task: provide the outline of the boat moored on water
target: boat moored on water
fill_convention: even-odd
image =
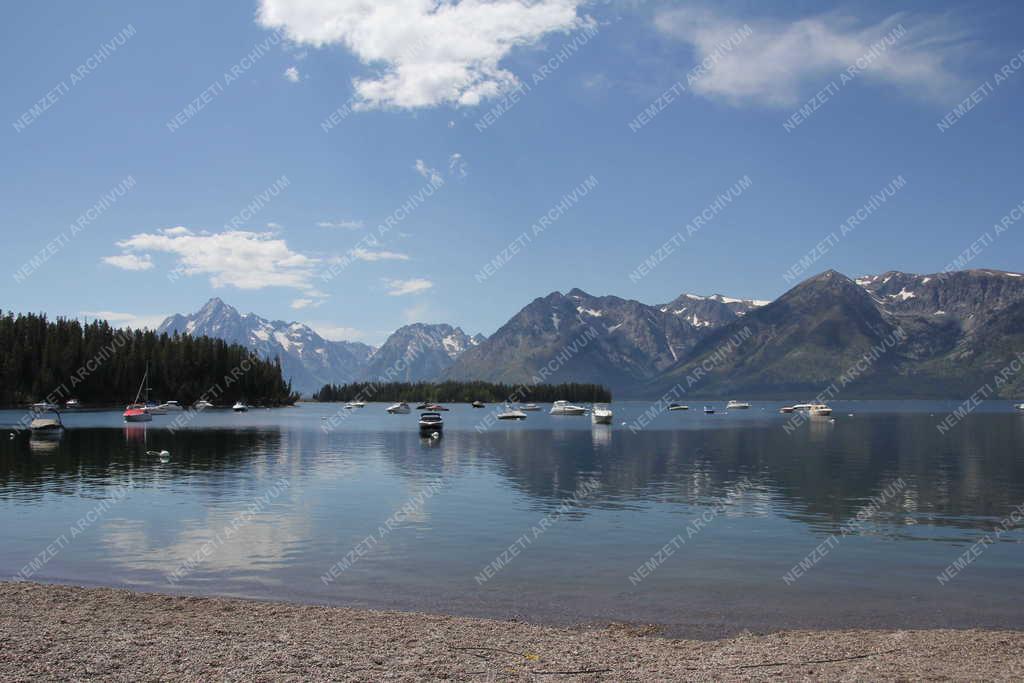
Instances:
[[[148,363],[145,373],[134,401],[125,407],[122,417],[125,422],[145,422],[152,421],[152,415],[147,409],[147,405],[140,401],[143,390],[148,394],[149,390],[148,383]]]
[[[530,412],[541,411],[540,407],[533,403],[529,403],[524,406],[520,406],[519,410],[526,412]]]
[[[826,417],[832,415],[832,408],[824,404],[812,404],[808,410],[811,416],[818,417]]]
[[[752,406],[750,403],[733,400],[729,400],[726,407],[728,409],[748,409]]]
[[[527,415],[523,410],[510,407],[511,406],[506,406],[506,410],[500,413],[495,417],[499,420],[523,420],[527,419]]]
[[[239,400],[232,407],[233,412],[247,412],[249,408],[247,404],[243,401]]]
[[[177,412],[185,410],[177,401],[173,400],[168,400],[157,407],[165,412]]]
[[[30,407],[33,412],[50,412],[59,410],[59,406],[55,404],[46,401],[33,404]]]
[[[715,413],[715,409],[713,407],[709,406],[704,406],[703,411],[706,414],[713,414]]]
[[[72,398],[67,401],[65,405],[65,410],[72,410],[82,408],[81,403],[77,398]]]
[[[205,400],[201,399],[195,403],[193,407],[198,410],[204,410],[213,407],[213,404]]]
[[[668,410],[671,411],[684,411],[688,410],[688,405],[677,403],[670,403]]]
[[[408,403],[404,402],[398,402],[388,407],[386,410],[389,414],[407,414],[411,412],[411,409]]]
[[[29,424],[29,430],[35,434],[55,434],[60,432],[64,429],[59,410],[55,408],[49,409],[36,408],[35,404],[32,411],[35,416]],[[45,417],[48,415],[52,415],[52,417]]]
[[[565,415],[578,416],[586,414],[586,408],[574,405],[564,400],[555,401],[550,411],[550,415]]]
[[[439,404],[434,403],[426,405],[426,411],[437,412],[446,412],[450,410],[450,409]]]
[[[476,400],[471,403],[472,408],[483,408],[485,407],[485,403],[481,402],[483,401]]]
[[[443,428],[443,419],[439,412],[425,412],[420,415],[418,424],[421,432],[440,432]]]
[[[365,402],[357,400],[358,401],[353,401],[346,403],[345,408],[348,409],[353,409],[362,408],[366,406]]]
[[[608,425],[612,424],[614,414],[610,407],[606,404],[594,404],[591,412],[592,422],[594,424],[601,424]]]
[[[798,412],[809,411],[812,404],[794,404],[794,405],[781,408],[779,412],[787,414]]]

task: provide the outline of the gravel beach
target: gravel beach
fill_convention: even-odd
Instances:
[[[105,680],[364,680],[553,681],[762,680],[767,678],[849,680],[948,679],[961,680],[1024,680],[1024,632],[975,630],[887,631],[791,631],[707,641],[666,639],[652,626],[611,624],[604,628],[557,628],[529,624],[416,613],[388,612],[222,598],[179,597],[115,589],[0,582],[0,679],[5,681],[101,678]]]

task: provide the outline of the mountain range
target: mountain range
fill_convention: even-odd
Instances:
[[[170,316],[158,331],[218,337],[246,345],[263,355],[278,356],[295,389],[308,394],[325,384],[387,377],[402,381],[453,379],[521,383],[542,375],[550,382],[596,382],[611,387],[617,397],[653,397],[669,392],[688,396],[760,398],[812,397],[830,385],[845,397],[965,397],[987,386],[993,396],[1024,395],[1024,372],[1002,372],[1024,363],[1024,275],[979,269],[923,276],[895,271],[852,279],[830,270],[805,280],[772,302],[684,293],[669,303],[653,305],[614,296],[595,296],[576,288],[532,300],[487,339],[446,324],[417,324],[401,327],[377,349],[357,342],[328,342],[306,325],[267,320],[253,314],[242,315],[216,298],[192,316]]]

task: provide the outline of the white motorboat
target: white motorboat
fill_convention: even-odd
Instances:
[[[500,413],[496,417],[500,420],[525,420],[529,416],[522,410],[513,408],[509,406],[506,406],[506,410]]]
[[[614,414],[610,407],[606,404],[595,404],[592,409],[591,414],[593,424],[601,424],[608,425],[612,424]]]
[[[832,415],[832,408],[824,404],[812,404],[808,410],[811,416],[818,417],[824,417]]]
[[[362,408],[366,406],[365,402],[361,401],[350,401],[345,406],[346,409],[351,409]]]
[[[709,406],[704,406],[703,411],[706,414],[713,414],[715,413],[715,409],[713,407]]]
[[[249,408],[244,402],[240,400],[235,403],[232,407],[232,410],[236,412],[247,412]]]
[[[1019,410],[1024,410],[1024,403],[1020,404],[1015,407]]]
[[[555,401],[550,411],[550,415],[565,415],[578,416],[586,414],[586,408],[570,404],[568,401],[563,400]]]
[[[729,400],[726,407],[728,409],[748,409],[752,406],[750,403],[733,400]]]
[[[48,402],[39,402],[31,405],[31,410],[34,412],[51,412],[59,410],[59,406],[55,404]]]
[[[36,408],[39,404],[33,405],[33,414],[36,415],[29,424],[29,429],[34,433],[58,433],[64,429],[60,416],[59,410],[55,408],[49,409]],[[54,417],[41,417],[51,413]]]
[[[193,407],[198,410],[204,410],[213,407],[213,404],[205,400],[201,399],[195,403]]]
[[[688,410],[688,405],[677,403],[670,403],[668,410],[671,411],[684,411]]]
[[[529,403],[524,406],[522,406],[518,409],[527,412],[541,411],[540,407],[533,403]]]
[[[794,405],[781,408],[779,412],[788,414],[791,413],[809,411],[812,404],[794,404]]]
[[[390,414],[409,414],[411,411],[409,404],[405,402],[399,402],[390,406],[385,410]]]
[[[419,429],[423,432],[440,432],[443,428],[443,419],[439,412],[423,412],[419,418]]]
[[[77,398],[72,398],[67,401],[65,407],[66,410],[72,410],[81,408],[81,403]]]
[[[174,412],[183,411],[184,409],[178,402],[173,400],[168,400],[157,407],[165,412]]]

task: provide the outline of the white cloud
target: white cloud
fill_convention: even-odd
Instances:
[[[344,341],[363,340],[370,336],[368,332],[354,328],[335,325],[331,323],[321,323],[312,322],[305,323],[324,338],[331,341]]]
[[[320,306],[323,302],[323,300],[319,300],[307,298],[300,298],[292,301],[290,305],[294,309],[301,309]]]
[[[137,329],[146,328],[155,329],[168,317],[164,314],[148,315],[141,315],[125,312],[103,311],[80,311],[79,314],[85,317],[89,318],[105,320],[115,327],[131,327]]]
[[[342,44],[364,64],[384,67],[381,75],[353,80],[356,97],[363,108],[415,108],[441,105],[474,106],[486,99],[499,97],[518,86],[518,78],[499,64],[515,47],[534,44],[550,32],[568,32],[593,20],[576,15],[582,0],[464,0],[458,3],[420,0],[261,0],[257,20],[268,29],[285,29],[289,40],[317,47]]]
[[[265,224],[267,228],[273,230],[279,230],[283,227],[281,224],[274,222],[269,222]]]
[[[436,185],[443,183],[443,179],[440,173],[435,169],[427,165],[423,160],[417,159],[414,165],[414,169],[424,178]]]
[[[322,221],[317,223],[318,227],[328,228],[359,229],[364,228],[364,222],[361,220],[340,220],[338,221]]]
[[[400,296],[419,293],[427,290],[433,287],[433,283],[430,280],[422,278],[407,279],[409,280],[385,279],[384,281],[389,289],[388,295],[393,296]]]
[[[152,269],[154,265],[149,254],[144,254],[140,255],[126,253],[126,254],[102,257],[103,262],[124,270],[135,271],[140,271]]]
[[[285,79],[293,83],[296,83],[300,81],[300,74],[298,70],[295,66],[290,66],[285,70],[283,74]]]
[[[722,16],[709,9],[682,8],[662,11],[656,17],[655,23],[660,32],[693,45],[696,65],[707,58],[709,67],[687,86],[697,94],[738,104],[749,101],[772,106],[792,106],[807,99],[860,59],[868,63],[857,77],[895,86],[927,96],[938,96],[957,81],[946,66],[955,45],[963,37],[940,19],[918,19],[903,15],[894,15],[876,24],[865,25],[834,14],[825,14],[792,21],[742,21]],[[901,25],[907,32],[868,59],[864,59],[885,36],[893,36]],[[753,32],[741,40],[730,41],[745,24]]]
[[[283,239],[275,239],[273,233],[260,233],[234,230],[217,233],[195,233],[185,228],[179,227],[160,230],[154,233],[139,233],[116,244],[125,251],[124,257],[134,257],[133,252],[162,252],[175,255],[179,258],[177,270],[184,275],[208,275],[214,288],[228,285],[244,289],[260,289],[266,287],[284,287],[302,290],[309,295],[313,292],[314,269],[320,260],[292,251]]]
[[[370,250],[360,247],[353,249],[349,252],[351,256],[357,259],[368,262],[374,262],[384,260],[409,260],[409,256],[405,254],[383,250]]]

